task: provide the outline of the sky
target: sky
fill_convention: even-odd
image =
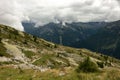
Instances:
[[[11,26],[19,30],[24,31],[24,29],[21,23],[25,21],[28,21],[36,23],[36,26],[43,25],[44,25],[50,22],[54,22],[57,23],[61,21],[70,23],[73,22],[89,22],[106,21],[113,21],[120,20],[120,0],[0,0],[0,24],[3,24]]]

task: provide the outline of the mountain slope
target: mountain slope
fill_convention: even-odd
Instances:
[[[120,45],[119,47],[120,43],[120,21],[114,21],[116,22],[111,22],[107,24],[104,28],[99,31],[94,35],[92,36],[88,39],[87,40],[82,42],[83,43],[78,44],[79,48],[80,46],[86,48],[87,48],[92,50],[101,52],[108,55],[118,58],[120,58],[120,54],[119,56],[120,50]]]
[[[36,36],[40,37],[44,39],[55,43],[62,44],[68,46],[77,47],[72,44],[74,44],[80,41],[84,40],[90,36],[96,33],[102,25],[102,27],[107,23],[103,22],[92,22],[84,23],[80,22],[74,23],[64,23],[64,24],[63,26],[63,22],[59,23],[50,23],[43,26],[38,27],[34,28],[35,24],[33,26],[33,23],[28,23],[30,22],[26,23],[25,22],[21,23],[23,24],[25,31],[26,32]]]
[[[44,40],[23,32],[18,31],[8,26],[2,25],[0,25],[0,79],[3,80],[17,80],[15,79],[22,80],[37,80],[41,79],[46,80],[74,80],[79,80],[80,78],[83,80],[87,80],[86,77],[89,78],[94,79],[101,80],[101,76],[103,77],[102,80],[106,80],[107,79],[111,80],[119,78],[120,76],[118,75],[116,75],[120,73],[119,67],[120,69],[120,61],[111,57],[107,56],[97,53],[90,51],[86,49],[79,49],[61,46]],[[75,71],[79,64],[81,64],[88,55],[90,57],[91,61],[95,63],[99,68],[100,72],[94,73],[90,73],[89,72],[87,77],[86,74],[88,74],[83,72],[79,73],[78,73]],[[104,65],[102,66],[104,67],[100,67],[100,64]],[[111,73],[111,72],[115,74],[115,76],[112,74]],[[106,77],[108,76],[113,76],[111,77]],[[97,73],[97,77],[96,75]]]

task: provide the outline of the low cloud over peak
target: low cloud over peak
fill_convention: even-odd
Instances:
[[[15,28],[23,31],[23,28],[21,24],[22,21],[32,21],[36,23],[36,25],[42,25],[46,24],[50,22],[56,22],[60,21],[71,22],[80,22],[97,21],[110,21],[119,20],[120,18],[120,4],[119,0],[0,0],[0,23],[3,24],[9,25],[14,27]]]

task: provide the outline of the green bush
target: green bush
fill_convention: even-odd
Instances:
[[[5,44],[0,43],[0,57],[4,57],[2,56],[8,57],[12,57],[10,54],[6,53],[6,49],[3,45]]]
[[[2,40],[2,39],[1,37],[0,40],[0,44]]]
[[[0,65],[7,64],[13,64],[13,62],[9,61],[7,62],[0,62]]]
[[[27,51],[23,50],[23,54],[24,53],[26,57],[31,58],[36,55],[35,54],[35,53],[31,51]]]
[[[100,68],[104,68],[104,62],[97,62],[97,64]]]
[[[98,68],[97,63],[96,65],[93,61],[92,62],[88,56],[79,66],[77,69],[77,72],[97,72],[98,70]]]

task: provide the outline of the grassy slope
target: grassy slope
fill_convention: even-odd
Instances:
[[[9,51],[14,51],[16,49],[20,52],[18,53],[24,54],[24,58],[23,55],[20,55],[27,63],[27,64],[31,64],[41,67],[41,66],[46,68],[50,67],[51,68],[44,72],[40,72],[39,70],[30,68],[31,69],[25,69],[20,67],[19,64],[26,64],[26,63],[25,63],[18,59],[16,63],[16,61],[12,63],[10,62],[8,66],[8,62],[1,62],[0,67],[0,80],[17,80],[15,79],[22,80],[64,80],[119,80],[120,78],[120,77],[118,74],[120,73],[119,69],[120,61],[116,59],[100,54],[93,52],[90,51],[86,49],[79,49],[67,47],[62,46],[48,42],[42,39],[40,39],[28,34],[20,32],[12,28],[2,25],[0,27],[0,38],[2,39],[0,45],[0,53],[2,54],[1,58],[2,56],[14,59],[15,56],[13,55],[11,56]],[[87,56],[90,56],[92,60],[96,63],[98,62],[98,61],[106,63],[105,68],[99,68],[101,69],[100,72],[90,73],[86,73],[80,72],[82,73],[77,73],[75,70],[77,67]],[[4,43],[8,43],[6,44],[11,45],[15,48],[11,50],[7,51],[9,50],[6,48]],[[17,65],[19,67],[14,68],[15,66],[13,65]]]
[[[22,71],[18,69],[15,69],[11,67],[0,67],[0,80],[120,80],[120,75],[119,77],[120,71],[117,70],[119,69],[108,68],[104,69],[104,71],[103,72],[89,73],[84,73],[80,72],[82,73],[77,73],[72,69],[66,69],[66,75],[60,76],[61,75],[57,73],[63,73],[59,70],[52,70],[44,72],[40,72],[35,70],[30,69],[22,70]]]

